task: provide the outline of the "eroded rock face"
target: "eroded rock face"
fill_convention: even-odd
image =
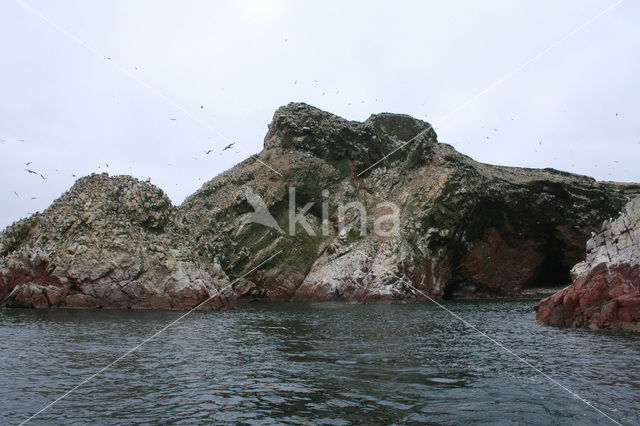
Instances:
[[[234,305],[236,295],[229,290],[216,294],[231,284],[221,268],[213,262],[206,265],[199,263],[193,254],[194,250],[188,244],[189,239],[174,222],[177,212],[163,192],[152,185],[129,177],[112,177],[102,174],[82,178],[66,193],[44,212],[18,222],[6,229],[0,236],[0,305],[11,307],[138,308],[189,309],[214,296],[202,309]]]
[[[483,165],[455,151],[451,146],[437,142],[437,136],[429,124],[401,114],[377,114],[362,122],[349,121],[304,104],[290,104],[276,110],[261,153],[211,180],[179,207],[189,227],[196,230],[195,242],[204,257],[219,258],[225,272],[237,277],[274,253],[280,253],[264,269],[233,286],[242,300],[287,300],[412,301],[425,297],[397,279],[401,276],[430,297],[488,297],[517,295],[530,287],[567,285],[570,281],[569,270],[581,257],[591,229],[624,206],[626,196],[640,194],[640,186],[597,182],[593,179],[549,169],[537,170]],[[316,235],[310,235],[298,224],[295,237],[288,235],[289,188],[295,187],[297,209],[314,202],[305,217]],[[245,194],[249,190],[260,197],[282,230],[241,220],[254,211]],[[391,202],[400,208],[399,234],[384,238],[374,234],[374,221],[391,212],[380,203]],[[360,236],[360,217],[351,210],[340,233],[338,208],[354,201],[366,207],[367,236]],[[328,205],[329,233],[322,234],[322,202]],[[377,164],[382,157],[400,147],[394,154]],[[266,163],[281,175],[260,163]]]
[[[538,303],[535,308],[537,320],[543,324],[574,327],[607,328],[640,331],[640,196],[628,203],[619,217],[614,220],[608,220],[603,223],[601,232],[594,236],[587,242],[587,259],[572,268],[573,284],[567,288]]]
[[[179,207],[173,207],[159,189],[131,178],[96,176],[84,178],[45,212],[14,224],[1,235],[0,294],[4,306],[82,306],[186,308],[233,281],[233,289],[213,305],[227,306],[237,297],[239,301],[336,300],[359,302],[415,301],[429,297],[490,297],[518,295],[532,287],[564,285],[570,283],[569,269],[583,257],[583,247],[594,227],[623,208],[626,197],[640,195],[640,185],[607,183],[550,169],[538,170],[494,166],[478,163],[440,142],[430,124],[401,114],[377,114],[362,122],[349,121],[305,104],[293,103],[277,109],[264,141],[264,150],[204,184]],[[289,208],[294,187],[296,212],[311,203],[304,216],[307,230],[298,223],[290,236]],[[376,222],[387,230],[392,206],[398,207],[397,233],[374,233]],[[347,208],[341,226],[339,210],[358,202],[366,212],[364,221],[356,208]],[[270,213],[271,218],[254,221],[257,209]]]

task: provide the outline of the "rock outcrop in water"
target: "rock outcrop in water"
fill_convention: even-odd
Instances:
[[[202,309],[234,305],[236,296],[229,290],[218,293],[231,283],[216,262],[201,263],[194,255],[194,250],[182,228],[175,223],[176,210],[162,191],[150,184],[128,177],[112,177],[102,174],[81,178],[73,187],[44,212],[13,224],[0,235],[0,301],[3,306],[16,307],[141,308],[189,309],[212,297]]]
[[[550,169],[540,170],[494,166],[478,163],[440,142],[428,123],[401,114],[377,114],[362,122],[348,121],[305,104],[293,103],[277,110],[265,138],[263,151],[207,182],[180,206],[173,208],[157,188],[140,183],[139,195],[149,200],[137,202],[135,213],[127,205],[132,195],[118,189],[118,200],[92,213],[92,226],[84,226],[84,198],[102,200],[103,186],[116,188],[122,178],[90,177],[80,181],[48,210],[11,226],[2,235],[2,304],[13,306],[45,306],[44,300],[33,304],[27,296],[58,279],[73,292],[90,295],[101,303],[87,303],[84,298],[46,299],[49,306],[104,306],[108,287],[118,296],[112,306],[127,306],[132,296],[119,288],[131,280],[146,290],[134,294],[137,307],[153,307],[145,301],[149,294],[164,295],[162,307],[183,307],[228,284],[227,277],[246,277],[233,282],[233,292],[241,300],[344,300],[358,302],[413,301],[428,297],[490,297],[516,295],[532,287],[568,284],[570,267],[579,260],[591,229],[624,207],[626,197],[640,194],[640,185],[607,183]],[[180,289],[179,294],[189,302],[169,303],[177,298],[166,289],[165,281]],[[295,187],[294,234],[290,236],[292,192]],[[270,213],[269,220],[255,220],[257,211]],[[96,281],[102,283],[100,297],[95,298]],[[218,302],[222,306],[235,298],[230,294]],[[87,284],[87,294],[76,289]],[[198,295],[188,300],[189,291]]]
[[[205,259],[217,256],[226,272],[237,277],[261,259],[283,250],[271,265],[234,286],[242,300],[322,300],[341,299],[361,302],[421,299],[421,295],[396,278],[403,277],[429,296],[511,296],[533,286],[568,284],[570,269],[581,257],[589,233],[599,223],[622,208],[627,195],[640,193],[640,186],[597,182],[591,178],[550,170],[537,170],[492,166],[478,163],[436,140],[436,134],[427,123],[405,115],[377,114],[361,123],[348,121],[304,104],[289,104],[275,112],[261,153],[208,182],[180,207],[188,226],[196,231],[196,243]],[[249,190],[260,197],[284,232],[259,224],[240,225],[244,216],[254,211],[246,196]],[[296,204],[300,210],[308,202],[314,203],[306,213],[307,223],[316,235],[310,235],[298,224],[295,237],[288,235],[289,188],[295,187]],[[393,211],[385,202],[400,207],[399,233],[383,237],[373,232],[375,222]],[[350,209],[341,230],[338,212],[340,208],[356,201],[366,208],[366,236],[361,235],[359,215]],[[322,203],[328,204],[327,233],[322,234]],[[411,143],[376,165],[377,161],[415,137]],[[282,177],[263,165],[261,161],[281,173]]]
[[[573,284],[567,288],[538,303],[535,308],[537,320],[543,324],[576,327],[607,328],[640,331],[640,197],[629,202],[619,217],[614,220],[608,220],[603,223],[601,232],[594,236],[588,241],[586,260],[574,266],[572,270]]]

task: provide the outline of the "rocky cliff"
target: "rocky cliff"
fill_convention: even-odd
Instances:
[[[140,200],[134,213],[125,207],[132,194],[118,191],[118,200],[107,205],[100,201],[106,188],[116,188],[118,179],[134,182],[127,178],[90,177],[80,181],[47,211],[11,226],[2,235],[2,305],[25,305],[15,294],[65,276],[73,289],[99,281],[116,290],[131,279],[162,294],[165,279],[179,288],[199,288],[198,300],[233,279],[249,274],[233,283],[233,292],[241,300],[282,300],[413,301],[423,297],[412,286],[433,297],[488,297],[517,295],[530,288],[568,284],[570,267],[582,258],[584,244],[593,228],[622,209],[627,197],[640,194],[640,185],[597,182],[593,179],[549,169],[539,170],[494,166],[478,163],[440,142],[428,123],[400,114],[377,114],[362,122],[352,122],[304,104],[292,103],[277,110],[266,136],[262,152],[209,181],[179,207],[172,207],[158,189],[140,182],[140,197],[149,197],[149,206]],[[96,199],[101,203],[99,209],[84,207],[84,198]],[[88,210],[93,213],[93,223],[80,222]],[[145,268],[135,266],[137,259],[148,259]],[[87,254],[75,248],[80,243],[92,251]],[[78,269],[103,271],[90,274],[76,273]],[[142,307],[147,293],[134,300]],[[405,285],[396,276],[406,278],[413,286]],[[257,265],[275,255],[273,259],[251,272]]]
[[[175,223],[176,210],[162,191],[150,184],[128,177],[112,177],[102,174],[82,178],[66,193],[52,204],[46,211],[11,225],[0,236],[0,304],[10,307],[148,308],[173,309],[189,309],[211,298],[201,309],[234,305],[236,298],[230,290],[228,278],[215,262],[200,262],[194,255],[195,249],[189,245],[189,239],[180,226]]]
[[[640,331],[640,197],[629,202],[616,220],[606,220],[602,225],[602,230],[588,241],[586,260],[575,265],[572,270],[573,282],[571,286],[538,303],[535,308],[537,320],[544,324],[577,327],[608,328]]]
[[[236,277],[256,262],[282,250],[274,264],[233,287],[243,300],[319,300],[342,299],[351,301],[414,300],[421,297],[394,276],[406,277],[414,286],[433,296],[495,296],[519,294],[524,288],[569,284],[569,268],[582,257],[584,244],[595,226],[621,209],[627,196],[640,193],[640,186],[597,182],[593,179],[552,170],[534,170],[492,166],[478,163],[440,142],[428,123],[399,114],[378,114],[361,123],[346,120],[304,104],[289,104],[275,112],[261,154],[212,179],[179,207],[189,227],[195,230],[195,242],[204,258],[219,258],[224,270]],[[241,226],[243,217],[256,209],[247,198],[247,190],[260,197],[283,231],[252,222]],[[306,213],[307,223],[316,235],[311,235],[298,224],[295,237],[288,235],[289,188],[295,188],[296,206],[301,210],[309,201],[314,203]],[[399,206],[399,232],[382,237],[373,231],[376,221],[393,212],[384,202]],[[360,216],[351,208],[340,227],[338,209],[355,202],[365,207],[367,236],[361,234]],[[376,162],[415,136],[415,140],[377,165]],[[323,233],[322,203],[328,205],[327,232]],[[265,162],[283,175],[280,176],[260,163]]]

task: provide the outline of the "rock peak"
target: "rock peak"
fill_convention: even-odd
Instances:
[[[338,161],[346,159],[353,161],[358,168],[365,168],[410,140],[415,138],[430,144],[436,143],[437,136],[430,124],[405,114],[384,113],[374,114],[363,122],[350,121],[333,114],[303,103],[290,103],[277,109],[264,140],[264,149],[276,149],[306,151],[321,159]],[[411,148],[425,150],[418,142]]]
[[[42,213],[17,223],[0,234],[0,306],[120,307],[190,309],[213,296],[211,308],[232,305],[237,300],[340,300],[365,302],[420,299],[416,293],[400,282],[409,282],[429,297],[484,297],[516,295],[535,287],[568,284],[571,266],[581,259],[590,231],[623,209],[626,197],[640,196],[640,185],[619,185],[548,170],[522,169],[481,164],[436,141],[436,134],[428,123],[403,114],[376,113],[363,122],[350,121],[306,104],[293,103],[276,110],[259,161],[249,158],[206,184],[177,208],[157,186],[126,176],[93,175],[81,180]],[[303,217],[310,228],[298,226],[295,234],[278,232],[291,224],[291,204],[308,207]],[[379,235],[376,226],[393,215],[394,234]],[[363,205],[366,216],[351,207],[341,221],[341,206]],[[246,220],[258,211],[268,212],[272,220]],[[388,270],[392,270],[401,280],[389,277]],[[262,198],[261,205],[248,193]]]

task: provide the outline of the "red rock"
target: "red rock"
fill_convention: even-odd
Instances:
[[[640,331],[640,237],[640,197],[628,203],[623,214],[613,222],[605,222],[602,233],[593,237],[587,244],[588,250],[586,261],[576,265],[572,271],[573,279],[572,285],[538,303],[535,307],[537,321],[543,324],[576,327],[584,326],[595,329],[606,328]]]

